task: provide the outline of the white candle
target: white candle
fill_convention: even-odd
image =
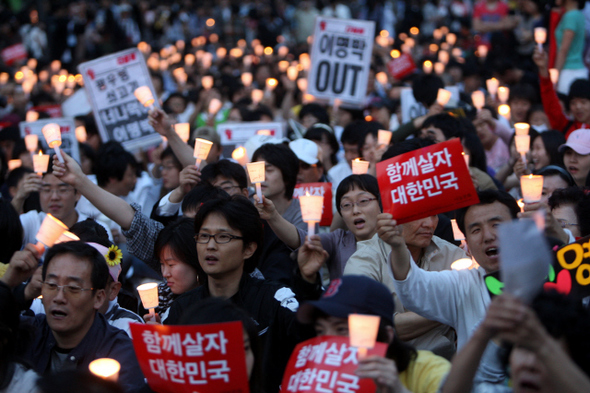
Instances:
[[[189,139],[190,133],[190,127],[189,123],[178,123],[174,125],[174,127],[175,131],[183,142],[187,143]]]
[[[554,68],[550,68],[549,71],[550,78],[553,84],[556,85],[559,79],[559,70]]]
[[[506,104],[509,98],[510,89],[508,87],[502,86],[498,88],[498,93],[497,91],[498,97],[498,98],[502,104]]]
[[[232,152],[232,158],[238,162],[241,166],[245,166],[247,164],[248,158],[246,153],[246,149],[242,146],[241,146],[237,148]]]
[[[89,364],[89,370],[95,375],[106,380],[117,382],[120,369],[120,365],[118,361],[113,359],[107,358],[101,358],[93,361]]]
[[[311,196],[307,191],[306,194],[307,195],[299,197],[302,218],[304,222],[308,223],[308,236],[310,237],[315,234],[315,224],[320,222],[322,214],[323,208],[323,196]]]
[[[360,159],[361,158],[358,158],[352,161],[352,173],[357,175],[366,174],[368,173],[369,163],[369,161],[365,161]]]
[[[22,160],[20,159],[13,159],[8,161],[8,170],[11,171],[17,168],[22,166]]]
[[[425,74],[429,74],[431,73],[433,69],[433,65],[431,61],[430,60],[426,60],[423,64],[423,71]]]
[[[477,48],[477,52],[479,56],[480,57],[484,58],[487,57],[488,51],[488,47],[485,45],[479,45]]]
[[[452,93],[447,90],[438,88],[437,99],[437,103],[443,107],[448,103],[451,97]]]
[[[381,86],[386,86],[388,82],[388,77],[386,73],[384,72],[380,72],[376,74],[375,77],[379,84],[383,85]]]
[[[451,219],[452,228],[454,239],[454,240],[458,241],[465,240],[465,236],[459,228],[457,223],[455,219]]]
[[[525,123],[515,123],[514,125],[515,129],[515,133],[517,136],[522,135],[528,135],[530,127],[529,124]]]
[[[36,240],[41,243],[46,247],[49,248],[53,246],[58,238],[69,228],[55,217],[48,213],[44,219],[42,223],[36,236]]]
[[[248,72],[244,72],[241,76],[241,80],[244,86],[246,87],[250,87],[252,83],[253,79],[253,77],[252,73]]]
[[[446,41],[449,45],[453,46],[456,42],[456,35],[452,33],[448,33],[446,37]]]
[[[139,86],[134,92],[134,94],[137,100],[145,107],[150,108],[148,109],[153,109],[154,107],[155,100],[153,95],[152,92],[148,86]]]
[[[265,161],[259,161],[257,162],[253,162],[246,164],[247,170],[250,180],[250,182],[256,186],[256,192],[260,203],[262,203],[262,198],[261,183],[265,181]]]
[[[378,145],[386,146],[390,143],[392,136],[392,132],[388,130],[378,130]]]
[[[495,99],[495,97],[498,91],[499,86],[499,82],[496,78],[493,78],[486,80],[486,86],[488,91],[492,97],[493,98]]]
[[[444,64],[440,62],[436,62],[434,65],[434,70],[437,75],[441,75],[443,74],[445,69],[445,65]]]
[[[543,50],[542,46],[546,41],[547,36],[547,32],[546,28],[542,27],[537,27],[535,28],[534,29],[534,38],[536,43],[537,43],[539,51]]]
[[[76,235],[71,232],[67,231],[64,231],[61,235],[55,242],[55,244],[68,242],[73,241],[77,241],[81,239]]]
[[[252,89],[251,97],[254,104],[254,105],[258,105],[262,100],[264,96],[264,94],[263,90],[258,89],[254,89],[253,91]]]
[[[34,152],[38,147],[38,135],[34,134],[29,134],[31,135],[26,135],[24,138],[26,147],[29,152]]]
[[[502,116],[507,120],[510,121],[511,117],[510,112],[511,114],[510,106],[506,105],[507,104],[503,104],[498,107],[498,113]]]
[[[75,128],[75,134],[77,141],[81,143],[85,143],[87,140],[87,134],[86,130],[84,126],[79,126]]]
[[[26,122],[32,122],[37,121],[39,117],[39,113],[31,110],[26,112]]]
[[[455,261],[451,264],[451,269],[454,270],[465,270],[470,268],[473,263],[472,259],[468,258],[462,258]]]
[[[39,154],[35,155],[32,156],[33,160],[34,172],[36,172],[40,177],[44,173],[46,173],[48,168],[50,156],[48,154],[44,154],[40,151],[39,150]]]
[[[521,182],[521,188],[523,199],[525,203],[533,203],[538,202],[541,200],[543,185],[543,176],[539,175],[531,175],[525,176],[521,176],[520,180]]]
[[[203,76],[201,80],[201,84],[204,89],[207,90],[211,89],[213,87],[214,81],[213,77],[209,75],[205,76]]]
[[[359,359],[366,356],[367,350],[372,348],[375,346],[380,320],[380,316],[357,314],[349,314],[348,318],[350,345],[358,348]]]
[[[297,80],[297,87],[298,87],[300,91],[305,92],[307,89],[307,79],[305,78],[301,78]]]
[[[294,66],[291,66],[287,68],[287,76],[289,80],[293,81],[297,80],[299,73],[298,69]]]
[[[139,294],[144,308],[149,311],[151,316],[155,317],[154,309],[159,305],[158,290],[158,283],[147,283],[141,285],[136,288]]]
[[[480,90],[475,90],[471,95],[472,101],[475,108],[479,111],[485,106],[485,96],[484,92]]]
[[[204,139],[198,138],[195,140],[194,151],[194,156],[196,159],[196,164],[197,169],[199,169],[201,161],[206,159],[212,146],[213,142]]]
[[[273,91],[276,87],[278,84],[278,83],[277,79],[273,78],[267,78],[266,81],[266,89],[270,90],[268,91]]]
[[[64,163],[63,157],[62,157],[59,146],[61,145],[61,135],[60,126],[55,123],[49,123],[42,128],[42,132],[44,136],[49,147],[54,149],[57,156],[60,162]]]

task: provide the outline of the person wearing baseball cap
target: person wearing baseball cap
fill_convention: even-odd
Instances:
[[[377,391],[404,392],[410,391],[416,393],[437,392],[450,369],[450,364],[447,360],[428,351],[417,350],[399,339],[395,333],[393,320],[395,305],[388,289],[382,284],[367,277],[350,275],[332,281],[327,289],[319,300],[307,302],[300,306],[297,313],[298,322],[314,325],[317,336],[335,335],[340,336],[349,336],[348,315],[353,313],[375,315],[381,318],[377,336],[377,341],[389,344],[385,357],[369,356],[360,360],[356,375],[361,378],[372,378],[378,387]]]
[[[564,166],[574,179],[578,187],[584,187],[587,183],[590,170],[590,129],[578,129],[571,133],[567,139],[567,142],[559,147],[559,152],[564,153]]]
[[[295,154],[299,160],[299,170],[297,176],[297,184],[304,183],[324,182],[324,171],[321,159],[322,157],[322,153],[320,147],[313,141],[306,139],[298,139],[289,143],[289,147]]]

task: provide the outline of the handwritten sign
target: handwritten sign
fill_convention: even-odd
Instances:
[[[311,64],[308,78],[307,93],[317,98],[330,100],[338,99],[342,102],[361,105],[364,103],[370,68],[375,26],[374,22],[370,21],[316,17],[311,57]]]
[[[177,326],[130,323],[135,352],[143,373],[152,389],[161,393],[191,393],[195,391],[248,393],[249,389],[243,338],[243,328],[240,322],[223,323],[191,326]]]
[[[293,198],[298,198],[301,196],[305,196],[307,192],[312,196],[323,196],[323,209],[320,223],[318,224],[321,226],[330,226],[333,218],[332,197],[332,183],[321,183],[303,183],[297,184],[294,190]]]
[[[462,147],[458,138],[446,142],[440,143],[397,156],[376,165],[377,175],[384,211],[393,214],[394,219],[401,224],[478,203],[479,200],[468,170],[462,155]]]
[[[33,134],[38,136],[38,139],[44,150],[47,154],[54,154],[54,150],[49,147],[42,131],[44,126],[51,123],[55,123],[59,125],[61,136],[61,144],[59,148],[64,151],[78,162],[80,162],[79,146],[75,134],[75,123],[73,118],[50,118],[48,119],[43,119],[32,122],[20,122],[19,125],[21,135],[23,138],[27,135]]]
[[[312,393],[337,392],[345,393],[356,392],[374,392],[376,387],[372,379],[361,379],[355,375],[355,371],[358,367],[358,357],[357,348],[350,346],[348,337],[324,336],[308,340],[298,344],[292,354],[285,371],[281,388],[281,392],[308,392]],[[385,343],[376,343],[375,347],[368,350],[368,355],[384,356],[387,348]]]
[[[254,184],[256,183],[260,183],[265,181],[265,161],[259,161],[247,164],[247,169],[250,180],[250,182]]]
[[[93,110],[102,140],[106,142],[112,140],[122,143],[123,147],[131,151],[159,144],[162,139],[148,123],[148,108],[142,106],[134,96],[134,90],[141,86],[147,86],[151,89],[153,96],[157,97],[143,56],[138,49],[134,48],[101,57],[79,65],[78,68],[83,77],[86,91]]]
[[[545,290],[554,289],[561,293],[574,296],[580,298],[585,298],[590,296],[590,235],[570,244],[564,246],[557,250],[556,255],[557,263],[555,266],[555,272],[548,282],[543,285]]]

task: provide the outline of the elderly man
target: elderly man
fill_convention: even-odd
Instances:
[[[30,324],[34,332],[33,338],[26,349],[24,357],[39,374],[72,369],[87,370],[90,362],[99,358],[113,358],[121,364],[119,383],[126,392],[140,392],[148,389],[136,358],[130,338],[121,330],[110,326],[103,315],[98,312],[106,300],[105,289],[109,273],[105,258],[98,250],[85,243],[78,241],[58,244],[48,251],[43,267],[41,292],[45,313],[34,317],[22,317],[21,323]],[[12,288],[29,278],[38,266],[38,252],[31,244],[26,246],[25,250],[15,253],[10,262],[8,270],[0,281]]]
[[[429,350],[440,356],[450,359],[455,351],[455,333],[449,326],[423,317],[406,309],[396,294],[393,280],[390,273],[388,258],[392,248],[375,234],[371,239],[357,243],[357,251],[349,258],[344,271],[344,275],[360,275],[367,276],[387,286],[393,296],[396,307],[395,323],[398,336],[403,340],[409,342],[418,349]],[[455,260],[466,257],[465,252],[452,244],[434,235],[434,231],[438,223],[438,217],[435,215],[401,225],[403,238],[412,258],[420,268],[429,271],[436,271],[449,270],[451,265]]]

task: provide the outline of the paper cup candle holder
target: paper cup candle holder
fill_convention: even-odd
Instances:
[[[542,27],[538,27],[534,28],[534,39],[538,46],[539,51],[543,50],[542,46],[546,41],[547,36],[547,32],[546,28]]]
[[[174,127],[175,131],[183,142],[187,143],[189,139],[190,133],[190,127],[189,123],[178,123],[174,125]]]
[[[251,184],[255,184],[256,189],[256,193],[259,199],[260,203],[262,203],[262,196],[261,183],[265,181],[265,161],[257,161],[259,162],[254,162],[246,164],[247,170]]]
[[[60,126],[55,123],[49,123],[42,128],[42,132],[49,147],[54,149],[59,161],[64,164],[64,161],[59,147],[62,143],[61,139],[61,135]]]
[[[323,210],[323,196],[311,196],[307,191],[305,196],[300,196],[299,198],[302,217],[303,221],[308,224],[308,236],[313,236],[315,233],[315,225],[321,221],[322,214]]]
[[[47,172],[49,163],[50,156],[47,154],[43,154],[41,150],[40,149],[39,154],[37,154],[32,156],[33,160],[34,172],[35,172],[40,176]]]
[[[514,125],[515,129],[515,134],[518,135],[528,135],[529,133],[530,126],[526,123],[517,123]]]
[[[36,151],[38,147],[38,135],[34,134],[29,134],[31,135],[26,135],[24,138],[27,151],[31,152],[32,153]]]
[[[242,146],[240,146],[233,150],[232,154],[232,158],[238,162],[241,166],[245,166],[247,163],[248,159],[246,149]]]
[[[448,90],[444,89],[439,89],[437,95],[437,103],[443,107],[445,107],[449,101],[451,97],[452,93]]]
[[[134,94],[137,100],[145,107],[149,108],[150,110],[155,108],[154,107],[155,100],[153,95],[152,92],[148,86],[141,86],[136,89],[135,88]]]
[[[139,294],[144,308],[149,311],[149,313],[152,318],[155,317],[155,313],[154,309],[159,305],[158,290],[158,283],[147,283],[141,285],[136,288]]]
[[[528,153],[530,149],[530,135],[518,135],[518,134],[514,136],[515,145],[517,152],[521,155],[523,163],[526,165],[527,160],[526,159],[526,153]]]
[[[42,223],[36,236],[36,240],[39,242],[35,246],[40,253],[44,252],[45,248],[49,248],[53,246],[56,242],[62,235],[62,234],[68,230],[68,227],[59,220],[50,214],[47,214]]]
[[[521,176],[521,188],[523,199],[525,203],[535,203],[540,201],[542,196],[543,182],[543,176],[539,175],[533,175],[529,175]]]
[[[117,382],[119,374],[120,368],[120,363],[116,360],[108,358],[101,358],[93,361],[89,364],[89,368],[90,372],[99,377],[109,381]]]
[[[197,169],[199,169],[201,161],[206,159],[209,153],[212,146],[213,142],[204,139],[198,138],[195,140],[194,151],[194,156],[196,159],[196,164]]]
[[[496,78],[493,78],[486,80],[486,87],[493,99],[495,99],[499,86],[499,82]]]
[[[378,145],[382,146],[384,145],[385,146],[389,145],[390,142],[392,137],[392,132],[387,130],[378,130]]]
[[[358,158],[352,161],[352,173],[356,175],[365,174],[369,173],[368,172],[369,166],[369,161],[365,161],[360,159],[361,158]]]
[[[485,93],[480,90],[475,90],[471,95],[473,105],[479,112],[485,105]]]
[[[358,348],[358,354],[359,358],[366,357],[367,351],[375,346],[380,320],[379,316],[359,314],[349,314],[348,321],[349,329],[350,345],[354,347]]]

